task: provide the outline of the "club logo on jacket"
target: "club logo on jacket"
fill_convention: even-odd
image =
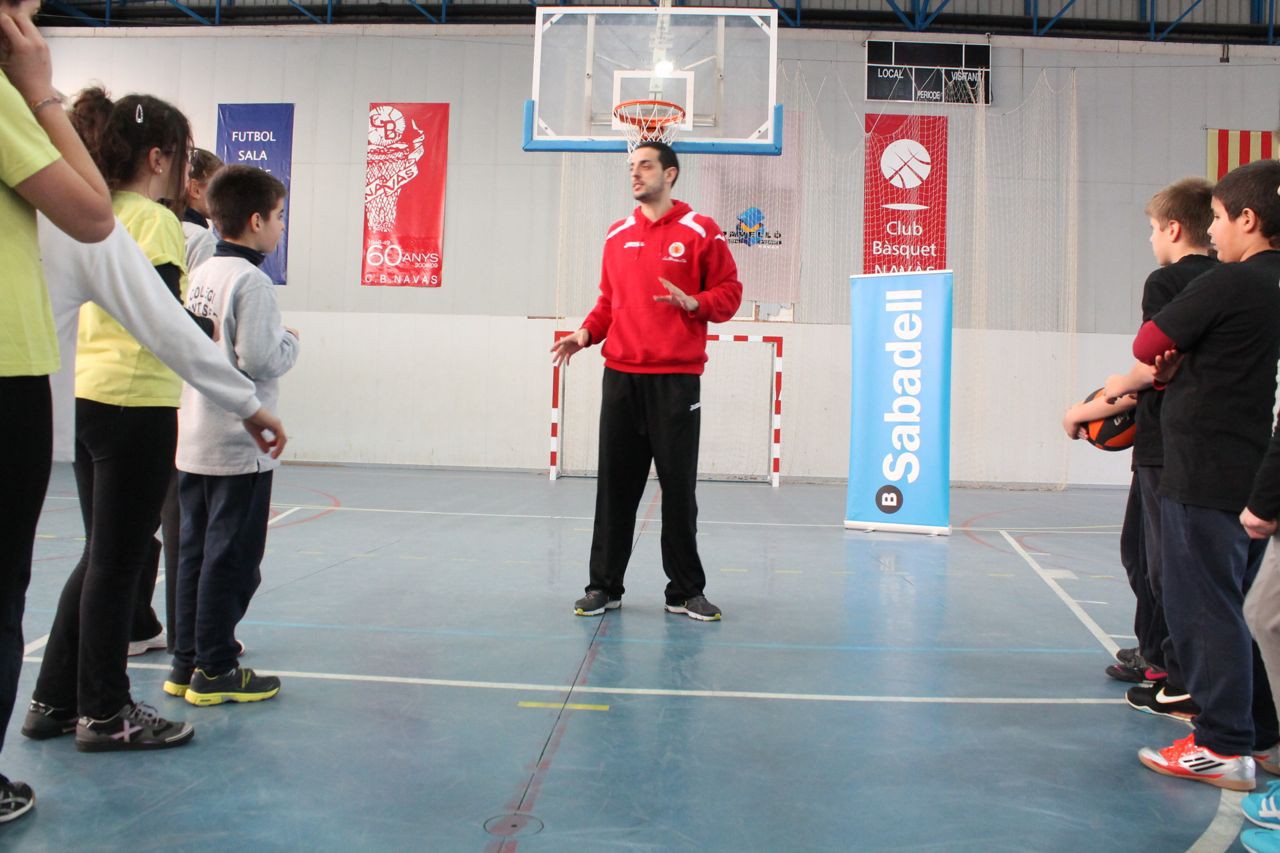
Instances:
[[[682,257],[686,251],[686,247],[682,242],[674,241],[669,246],[667,250],[667,257],[663,258],[664,261],[671,261],[683,263],[688,263]]]

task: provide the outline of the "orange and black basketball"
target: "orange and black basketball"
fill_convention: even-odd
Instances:
[[[1133,446],[1136,429],[1133,408],[1110,417],[1091,421],[1085,424],[1088,442],[1097,448],[1108,451],[1118,451],[1128,449]],[[1088,402],[1096,397],[1103,389],[1100,388],[1089,394],[1083,402]]]

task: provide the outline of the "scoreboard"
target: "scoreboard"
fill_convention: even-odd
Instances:
[[[866,100],[918,103],[947,103],[990,104],[990,44],[884,41],[870,40],[866,43],[867,55]]]

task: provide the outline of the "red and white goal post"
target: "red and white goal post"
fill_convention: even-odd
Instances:
[[[772,376],[770,402],[770,452],[768,479],[773,487],[778,487],[780,478],[782,391],[783,385],[783,338],[779,336],[751,335],[728,335],[708,334],[707,341],[714,342],[761,344],[770,347],[771,372]],[[561,475],[561,466],[563,458],[564,412],[565,385],[567,370],[557,363],[552,370],[552,380],[549,473],[550,480],[557,480]],[[554,334],[555,341],[572,334],[572,331],[557,330]]]

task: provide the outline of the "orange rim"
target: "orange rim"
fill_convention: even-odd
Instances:
[[[652,131],[682,122],[685,116],[685,110],[677,104],[665,101],[648,99],[640,99],[621,102],[614,107],[613,114],[619,121],[645,131]],[[638,107],[646,107],[651,109],[662,108],[668,111],[666,115],[629,114],[626,110]]]

